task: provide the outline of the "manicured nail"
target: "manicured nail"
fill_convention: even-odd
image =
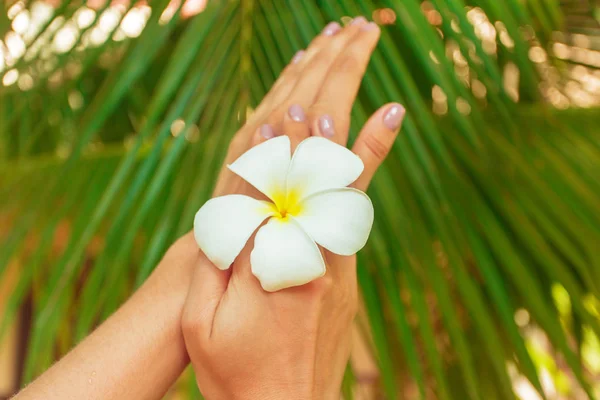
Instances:
[[[369,23],[362,26],[361,25],[361,30],[364,31],[369,31],[379,29],[378,25],[374,22],[369,22]]]
[[[291,119],[297,122],[303,122],[306,120],[306,116],[303,109],[300,105],[296,104],[290,106],[288,112]]]
[[[303,56],[305,52],[304,50],[300,50],[294,55],[292,59],[292,63],[294,64],[300,61]]]
[[[358,16],[352,20],[350,24],[353,25],[361,25],[367,23],[367,19],[363,16]]]
[[[274,137],[275,135],[273,128],[269,125],[267,124],[265,124],[260,127],[260,134],[263,138],[268,139],[270,139]]]
[[[330,22],[330,23],[326,25],[322,32],[323,35],[327,36],[331,36],[337,33],[341,28],[340,24],[336,22]]]
[[[319,118],[319,126],[321,133],[324,137],[326,137],[330,138],[334,136],[334,127],[332,118],[328,115],[324,115]]]
[[[401,105],[396,103],[396,104],[391,105],[385,114],[383,118],[383,122],[386,127],[393,131],[397,130],[400,126],[404,117],[406,112],[405,108]]]

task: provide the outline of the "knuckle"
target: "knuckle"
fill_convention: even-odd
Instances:
[[[309,115],[312,120],[318,119],[321,115],[326,114],[331,114],[330,111],[331,106],[327,103],[318,100],[310,106],[308,111]]]
[[[314,290],[317,295],[322,296],[330,292],[333,287],[333,279],[331,275],[332,274],[327,274],[322,277],[314,281],[315,285],[314,286]]]
[[[337,36],[330,42],[329,46],[328,53],[335,55],[336,55],[342,52],[346,45],[346,41],[344,37],[340,35],[341,36]]]
[[[203,330],[204,324],[201,318],[198,317],[193,313],[186,310],[183,314],[181,320],[181,328],[184,336],[187,340],[194,339],[194,340],[199,337],[199,333]]]
[[[290,92],[293,88],[298,78],[299,74],[297,73],[291,73],[283,79],[278,80],[274,86],[269,93],[269,95],[272,104],[277,104],[283,100]]]
[[[307,53],[312,52],[325,46],[329,38],[329,37],[322,35],[317,35],[311,42],[307,48]]]
[[[364,63],[361,57],[357,55],[353,52],[348,52],[341,56],[340,57],[335,66],[335,70],[342,73],[355,74],[362,74],[364,67]]]
[[[340,50],[343,48],[345,41],[343,38],[343,35],[337,34],[332,36],[323,35],[319,35],[315,37],[308,47],[307,51],[312,52],[320,52],[327,48],[329,52],[331,49],[336,50]]]
[[[304,76],[310,76],[321,73],[321,71],[326,71],[329,67],[331,63],[330,58],[332,57],[324,51],[321,51],[312,59],[309,65],[307,65],[303,73]]]
[[[387,155],[389,151],[389,147],[380,140],[373,134],[368,134],[364,139],[364,145],[373,156],[378,160],[383,160]]]

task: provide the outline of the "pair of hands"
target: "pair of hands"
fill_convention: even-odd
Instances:
[[[276,398],[313,399],[329,399],[338,398],[345,367],[350,354],[351,326],[357,307],[356,256],[338,256],[325,250],[324,257],[327,267],[326,275],[303,286],[285,289],[274,293],[265,292],[251,272],[250,259],[253,237],[228,271],[218,270],[198,249],[191,233],[181,239],[170,249],[164,259],[179,259],[181,254],[195,254],[193,274],[181,321],[186,348],[195,370],[198,384],[204,396],[209,399]],[[290,137],[293,150],[300,141],[312,135],[323,136],[341,145],[346,145],[350,123],[350,112],[372,52],[376,46],[380,33],[379,27],[359,16],[343,29],[338,23],[330,23],[305,51],[298,52],[247,123],[232,140],[225,162],[229,164],[250,148],[273,137],[284,134]],[[365,124],[352,150],[363,160],[366,169],[353,186],[364,191],[395,140],[404,115],[404,107],[393,103],[381,107]],[[224,167],[217,182],[214,197],[237,193],[260,197],[259,192]]]

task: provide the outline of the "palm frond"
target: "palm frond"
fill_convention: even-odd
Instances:
[[[367,14],[382,24],[382,38],[370,64],[352,114],[351,138],[379,105],[392,100],[405,104],[408,112],[403,132],[369,190],[378,214],[370,242],[359,256],[359,278],[372,349],[381,373],[380,391],[388,398],[407,398],[406,387],[413,386],[416,398],[514,398],[523,379],[545,399],[540,372],[545,368],[533,348],[535,337],[546,337],[548,354],[556,352],[569,378],[568,398],[598,391],[598,370],[585,361],[584,344],[599,337],[600,253],[600,143],[595,127],[600,120],[600,66],[598,10],[592,2],[461,0],[369,0],[358,2],[248,0],[212,1],[201,14],[182,20],[182,4],[173,9],[168,0],[158,0],[149,6],[104,4],[95,11],[78,1],[63,1],[55,8],[36,2],[12,1],[0,15],[2,84],[0,88],[0,215],[9,225],[0,229],[0,277],[15,263],[21,271],[0,323],[1,338],[27,298],[31,297],[34,311],[24,381],[32,379],[112,312],[148,276],[170,243],[190,229],[194,212],[209,197],[231,136],[258,104],[295,51],[305,47],[327,21]],[[349,397],[354,380],[349,369],[345,393]],[[514,319],[518,312],[531,318],[525,325]],[[556,290],[566,290],[567,297],[557,299]]]

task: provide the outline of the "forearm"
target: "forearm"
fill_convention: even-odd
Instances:
[[[187,293],[189,282],[197,251],[181,244],[182,238],[169,252],[145,284],[114,314],[73,350],[19,394],[16,399],[20,400],[31,399],[120,399],[124,398],[147,399],[160,399],[189,363],[180,326],[181,312]]]

